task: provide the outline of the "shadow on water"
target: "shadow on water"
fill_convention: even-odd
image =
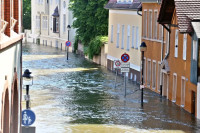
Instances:
[[[95,64],[79,56],[72,53],[69,54],[69,60],[66,62],[66,52],[58,50],[59,49],[49,47],[36,45],[32,44],[23,46],[23,69],[28,68],[32,70],[34,74],[34,84],[32,87],[33,94],[38,92],[35,90],[46,90],[47,92],[39,94],[45,97],[49,96],[48,101],[48,106],[56,107],[60,111],[55,112],[51,110],[52,115],[47,117],[53,117],[58,115],[64,117],[59,124],[60,128],[66,126],[66,124],[97,124],[120,125],[125,125],[140,129],[181,130],[188,132],[198,132],[200,128],[199,125],[200,122],[188,113],[173,103],[164,98],[160,98],[158,94],[146,89],[144,91],[144,107],[141,109],[140,102],[140,91],[138,86],[129,81],[127,84],[127,97],[124,99],[124,94],[123,77],[118,77],[118,84],[120,84],[115,90],[114,88],[115,74],[103,67]],[[38,104],[34,107],[37,113],[42,113],[38,110],[45,109],[47,105],[43,106]],[[51,124],[51,118],[48,118],[50,122]]]

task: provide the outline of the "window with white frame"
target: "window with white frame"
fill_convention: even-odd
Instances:
[[[182,76],[181,79],[181,107],[184,107],[185,105],[185,92],[186,82],[185,77]]]
[[[117,0],[117,3],[120,4],[130,4],[134,1],[132,0]]]
[[[53,17],[53,31],[54,33],[58,33],[59,31],[59,17]]]
[[[128,25],[127,28],[127,51],[129,51],[129,46],[130,48],[129,44],[130,46],[130,25]]]
[[[50,28],[51,31],[53,27],[53,25],[52,20],[53,22],[53,17],[51,17],[53,16],[49,17],[49,20],[50,24],[49,22]]]
[[[146,81],[146,69],[147,67],[146,62],[146,58],[144,56],[144,62],[143,75],[143,82],[145,85]]]
[[[111,43],[113,43],[113,25],[111,25]]]
[[[66,14],[63,14],[63,32],[66,33]]]
[[[124,25],[122,25],[122,34],[121,45],[121,49],[124,49]]]
[[[135,38],[136,42],[135,48],[138,49],[139,43],[139,27],[137,25],[136,30],[136,40]]]
[[[143,37],[145,37],[146,39],[147,35],[147,10],[144,10],[144,15],[143,28]]]
[[[149,23],[148,32],[148,36],[151,40],[152,36],[152,10],[149,10]]]
[[[148,59],[147,62],[147,86],[150,87],[151,77],[151,59]]]
[[[135,36],[135,26],[132,26],[132,46],[130,47],[134,48]]]
[[[162,39],[163,27],[160,23],[159,26],[159,40],[163,40]]]
[[[165,46],[165,56],[167,54],[169,49],[168,50],[169,46],[169,33],[166,29],[166,33]]]
[[[172,98],[172,102],[176,102],[176,98],[177,84],[177,74],[175,72],[173,75],[173,85]]]
[[[160,87],[161,75],[161,62],[158,62],[157,75],[157,91],[161,92],[160,91]]]
[[[154,12],[154,25],[153,23],[154,27],[154,33],[153,31],[154,35],[154,39],[157,39],[157,29],[158,25],[157,21],[158,11],[156,9]]]
[[[120,28],[120,24],[118,24],[117,27],[117,40],[116,47],[119,48],[119,40]]]
[[[153,60],[152,65],[152,89],[156,90],[155,89],[156,87],[156,62],[157,61]]]
[[[197,41],[195,40],[193,40],[193,60],[197,61]]]
[[[48,25],[47,26],[48,19],[47,21],[47,16],[43,16],[42,19],[43,17],[42,25],[42,29],[46,30]]]
[[[177,59],[178,55],[178,35],[179,33],[177,29],[175,32],[175,52],[174,57],[176,57]]]
[[[40,29],[40,16],[36,16],[36,29]]]
[[[184,36],[183,39],[183,60],[186,60],[187,50],[187,34],[182,35]]]
[[[59,4],[59,0],[56,0],[56,4]]]

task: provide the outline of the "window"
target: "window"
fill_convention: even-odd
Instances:
[[[175,55],[173,56],[178,57],[178,30],[176,30],[175,33]]]
[[[197,61],[197,41],[195,40],[193,40],[193,60]]]
[[[184,34],[183,41],[183,60],[186,60],[187,48],[187,34]]]
[[[158,62],[157,76],[157,91],[161,92],[160,91],[160,87],[161,75],[161,62]]]
[[[152,12],[153,11],[149,10],[149,24],[148,31],[149,37],[151,40],[152,36]]]
[[[111,43],[113,43],[113,25],[111,25]]]
[[[143,31],[143,37],[145,37],[146,39],[147,35],[147,10],[144,10],[144,15],[143,28],[144,26]]]
[[[144,62],[143,75],[143,82],[145,85],[146,81],[146,67],[147,69],[146,64],[146,58],[144,56]]]
[[[137,25],[136,30],[136,43],[135,48],[138,49],[139,41],[139,27]]]
[[[147,62],[147,86],[150,87],[151,77],[151,59],[148,59]]]
[[[57,5],[58,3],[59,5],[59,0],[55,0]]]
[[[47,21],[47,16],[43,16],[42,19],[43,17],[42,28],[42,29],[46,30],[48,25],[47,26],[48,19]]]
[[[157,27],[158,25],[157,20],[157,16],[158,12],[156,11],[154,11],[154,39],[157,39]]]
[[[54,33],[58,33],[59,31],[59,18],[58,17],[54,17],[53,20],[53,31]]]
[[[169,46],[169,33],[166,29],[166,34],[165,47],[165,55],[167,55],[169,48],[168,50]]]
[[[67,2],[63,1],[63,6],[64,10],[66,7],[66,3]]]
[[[122,25],[122,37],[121,41],[122,39],[121,45],[121,49],[124,49],[124,25]]]
[[[181,107],[184,107],[185,103],[185,88],[186,84],[185,77],[182,76],[181,81]]]
[[[66,14],[63,14],[63,31],[65,34],[66,30]]]
[[[175,72],[173,75],[173,87],[172,98],[172,102],[176,102],[176,97],[177,83],[177,74]]]
[[[154,89],[155,91],[156,85],[156,62],[155,59],[152,63],[152,89]]]
[[[130,39],[130,25],[128,25],[127,28],[127,51],[129,51],[129,47]]]
[[[49,19],[50,24],[49,22],[50,25],[50,29],[52,30],[53,26],[52,20],[53,21],[52,15]]]
[[[159,25],[159,40],[162,40],[163,26],[162,25]]]
[[[132,48],[134,48],[134,44],[135,38],[134,40],[135,32],[135,27],[133,25],[132,30]]]
[[[40,29],[40,16],[36,16],[36,29]]]
[[[116,47],[119,48],[119,40],[120,28],[120,24],[118,24],[117,27],[117,42]]]

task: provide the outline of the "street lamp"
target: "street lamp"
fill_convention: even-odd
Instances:
[[[67,26],[68,32],[68,42],[69,40],[69,32],[71,28],[71,26],[69,25]],[[68,51],[69,49],[67,45],[67,47],[67,61],[68,59]]]
[[[29,106],[30,99],[29,92],[29,85],[32,85],[33,83],[33,77],[31,75],[32,72],[29,71],[29,69],[26,69],[24,72],[23,77],[22,75],[23,79],[23,84],[26,85],[26,93],[25,97],[26,103],[26,109],[27,109],[31,108]]]
[[[140,50],[142,53],[142,75],[141,88],[142,89],[141,94],[141,105],[143,108],[143,90],[144,86],[143,81],[144,73],[143,75],[144,61],[144,53],[147,49],[146,43],[144,42],[142,42],[140,46]]]

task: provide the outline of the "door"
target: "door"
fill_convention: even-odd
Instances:
[[[195,109],[196,101],[196,94],[193,90],[192,92],[192,96],[191,99],[192,97],[191,102],[192,102],[191,105],[191,112],[194,116],[195,114],[196,107]]]
[[[168,75],[164,73],[163,74],[163,88],[162,95],[167,97],[168,99]]]

